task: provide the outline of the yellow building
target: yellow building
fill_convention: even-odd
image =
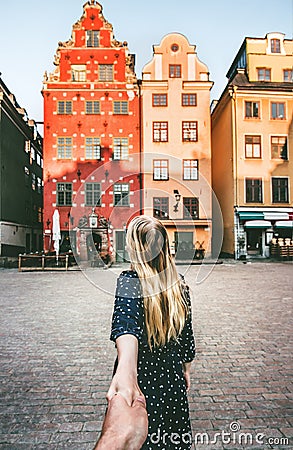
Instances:
[[[270,257],[270,240],[280,237],[292,238],[293,200],[293,146],[292,141],[293,81],[292,77],[293,59],[293,41],[285,39],[283,33],[268,33],[265,38],[246,38],[227,73],[228,83],[212,112],[212,166],[213,188],[221,206],[224,224],[223,254],[233,255],[237,258],[256,257]]]
[[[165,36],[159,45],[155,46],[152,60],[143,69],[142,85],[143,157],[144,187],[144,213],[159,218],[166,226],[173,249],[178,259],[186,259],[203,256],[203,252],[195,252],[195,250],[204,248],[206,257],[211,253],[211,219],[212,215],[211,184],[210,103],[210,90],[213,84],[209,79],[208,67],[198,59],[194,44],[190,45],[186,37],[180,34],[173,33]]]

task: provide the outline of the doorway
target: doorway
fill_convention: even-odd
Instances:
[[[253,256],[263,256],[263,230],[259,228],[252,228],[246,230],[247,236],[247,254]]]
[[[126,242],[126,235],[125,231],[121,230],[116,230],[115,233],[116,253],[116,262],[123,262],[128,260],[128,256],[125,248]]]
[[[179,259],[193,259],[194,257],[193,232],[176,232],[174,233],[175,243],[175,250],[176,258]]]

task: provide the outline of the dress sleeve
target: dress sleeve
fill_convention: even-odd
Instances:
[[[143,330],[143,325],[144,321],[143,314],[143,304],[139,279],[136,275],[131,272],[122,272],[117,281],[113,316],[112,317],[112,326],[110,338],[113,342],[120,336],[126,334],[132,334],[140,340]]]
[[[192,315],[190,295],[189,288],[184,281],[184,292],[188,307],[188,311],[186,321],[182,332],[179,338],[179,343],[181,347],[181,356],[183,362],[191,362],[195,357],[195,343],[192,325]]]

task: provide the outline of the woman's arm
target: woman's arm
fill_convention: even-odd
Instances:
[[[116,344],[118,356],[118,364],[116,372],[112,380],[107,396],[108,401],[112,398],[114,394],[119,392],[126,400],[130,407],[135,399],[139,396],[143,395],[139,388],[137,380],[137,368],[138,346],[138,340],[133,334],[125,334],[120,336],[116,340]]]

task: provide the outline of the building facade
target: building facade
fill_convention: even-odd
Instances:
[[[102,7],[97,1],[91,0],[84,4],[82,17],[73,25],[71,39],[66,42],[60,42],[55,56],[55,69],[53,73],[45,73],[43,89],[44,107],[44,201],[45,251],[52,251],[52,217],[55,209],[59,210],[61,234],[61,251],[66,251],[72,247],[82,259],[87,259],[92,241],[99,245],[100,235],[100,228],[107,228],[111,238],[111,245],[115,247],[117,259],[123,258],[125,234],[125,226],[130,217],[141,212],[139,191],[142,180],[140,174],[139,160],[140,144],[139,92],[134,69],[135,56],[129,53],[126,42],[120,42],[115,39],[112,26],[103,16]]]
[[[224,224],[223,254],[232,255],[237,258],[256,257],[269,257],[271,239],[292,237],[293,202],[293,126],[292,122],[293,104],[293,81],[292,77],[293,59],[293,41],[284,38],[283,33],[269,33],[263,38],[246,38],[227,73],[228,83],[220,99],[212,110],[212,162],[213,188],[221,206]]]
[[[155,46],[152,60],[143,69],[142,77],[143,143],[144,199],[144,212],[161,220],[167,229],[172,247],[177,258],[184,259],[203,256],[203,248],[206,255],[210,255],[211,249],[212,204],[211,185],[210,98],[210,90],[213,84],[210,80],[207,66],[199,60],[194,45],[190,44],[184,35],[173,33],[165,36],[159,45]],[[201,250],[195,254],[195,250]]]
[[[0,257],[16,257],[20,253],[42,251],[42,221],[43,207],[42,192],[43,188],[42,183],[42,139],[37,130],[35,122],[29,119],[25,110],[18,103],[14,95],[10,91],[0,77],[0,165],[1,169],[0,180]]]

